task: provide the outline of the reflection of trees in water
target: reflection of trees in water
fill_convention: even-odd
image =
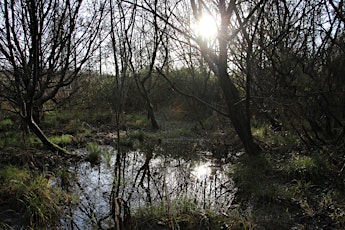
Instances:
[[[67,225],[81,228],[94,225],[101,229],[106,227],[113,226],[115,221],[124,226],[130,227],[131,221],[131,211],[147,207],[148,204],[153,205],[159,205],[164,204],[170,208],[171,202],[188,200],[200,208],[211,209],[217,212],[223,212],[227,210],[231,204],[235,190],[232,180],[227,177],[225,173],[227,165],[217,165],[213,163],[211,159],[199,155],[192,158],[175,158],[168,155],[164,155],[164,149],[153,147],[142,151],[137,151],[125,153],[121,155],[121,168],[116,168],[116,152],[112,151],[114,154],[109,164],[102,162],[99,166],[91,167],[89,163],[83,163],[77,166],[73,169],[79,176],[79,180],[75,188],[80,196],[80,204],[70,213],[72,217]],[[201,165],[209,168],[206,173],[201,176],[195,175],[195,168]],[[114,176],[115,168],[119,173]],[[118,191],[117,196],[114,196],[114,191]],[[116,176],[121,176],[120,181]]]

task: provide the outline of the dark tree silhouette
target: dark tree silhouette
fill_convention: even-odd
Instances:
[[[50,142],[39,126],[39,114],[47,101],[56,99],[55,97],[60,90],[72,84],[79,77],[83,66],[96,48],[95,42],[104,13],[102,4],[96,12],[96,5],[92,14],[81,16],[81,11],[88,10],[82,1],[36,0],[10,1],[2,0],[0,7],[0,67],[1,73],[0,80],[0,96],[12,107],[12,111],[18,114],[24,123],[49,149],[67,152]]]

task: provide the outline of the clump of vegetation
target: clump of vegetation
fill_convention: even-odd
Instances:
[[[75,173],[72,172],[65,168],[61,168],[57,173],[57,176],[60,180],[60,184],[62,188],[68,190],[68,189],[73,183],[77,178]]]
[[[143,142],[145,138],[145,133],[142,131],[136,130],[134,131],[129,134],[129,138],[133,139],[134,140],[138,140],[139,142]]]
[[[4,169],[0,170],[0,177],[2,182],[2,186],[0,188],[0,193],[3,194],[7,192],[7,193],[12,194],[21,193],[24,188],[25,182],[30,178],[30,174],[28,170],[21,169],[17,167],[11,166],[6,166]]]
[[[3,148],[11,146],[11,147],[15,146],[19,146],[21,142],[21,139],[19,134],[12,131],[10,131],[6,132],[0,133],[0,148]]]
[[[97,143],[91,142],[92,143],[88,143],[86,148],[88,152],[88,158],[87,158],[89,162],[93,165],[95,164],[99,164],[101,159],[101,155],[102,151],[100,147]]]
[[[69,199],[67,194],[52,185],[53,175],[41,174],[37,176],[32,175],[28,170],[13,166],[8,166],[0,170],[0,177],[1,181],[0,192],[0,198],[8,197],[7,201],[15,211],[20,213],[26,225],[33,229],[41,229],[49,226],[54,227],[54,224],[58,222],[62,212],[64,202]],[[0,217],[0,222],[3,221]]]
[[[199,208],[195,202],[186,198],[178,200],[174,200],[168,203],[164,202],[158,204],[140,208],[137,210],[133,217],[135,221],[137,229],[157,228],[158,227],[165,229],[220,229],[224,226],[227,226],[226,222],[226,218],[216,214],[214,211],[208,209],[206,210]]]
[[[54,136],[49,138],[50,140],[51,141],[56,144],[60,146],[65,147],[67,145],[72,143],[72,139],[71,135],[64,134],[60,136]]]
[[[234,217],[237,221],[248,225],[250,230],[253,226],[271,229],[289,229],[293,227],[316,226],[323,228],[339,229],[344,227],[344,212],[338,212],[341,208],[345,207],[345,200],[341,196],[337,196],[344,186],[340,175],[338,169],[329,165],[326,167],[324,161],[318,160],[320,152],[303,150],[297,152],[283,153],[287,146],[283,146],[273,151],[267,151],[258,156],[243,156],[237,164],[232,175],[238,187],[238,191],[235,201],[239,206],[236,210]],[[273,219],[272,216],[279,216],[279,220]]]
[[[0,130],[6,130],[15,123],[10,119],[5,119],[1,121],[0,122]]]
[[[42,146],[42,142],[36,136],[32,135],[25,135],[21,132],[10,130],[11,131],[0,132],[0,148],[13,147],[37,147]]]

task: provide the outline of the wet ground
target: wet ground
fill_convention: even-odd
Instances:
[[[73,192],[79,199],[75,206],[67,209],[65,215],[62,219],[61,224],[64,229],[92,229],[92,227],[103,229],[114,227],[114,222],[111,216],[115,192],[118,204],[129,212],[134,213],[140,209],[166,203],[184,200],[191,202],[201,209],[210,209],[218,213],[225,213],[230,207],[236,191],[233,181],[226,175],[232,164],[225,162],[225,158],[215,158],[211,152],[193,148],[193,144],[189,141],[181,143],[167,143],[163,146],[156,146],[151,149],[124,152],[120,154],[110,146],[101,146],[101,160],[99,164],[93,165],[89,162],[82,162],[72,166],[67,170],[76,177],[75,184],[69,185],[68,189]],[[87,149],[78,149],[77,154],[88,155]]]

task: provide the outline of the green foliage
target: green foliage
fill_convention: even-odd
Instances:
[[[200,209],[195,202],[191,200],[186,198],[174,200],[170,203],[162,202],[158,204],[144,207],[137,209],[134,215],[137,225],[136,227],[140,229],[148,228],[150,226],[163,226],[168,227],[172,229],[220,229],[224,222],[221,216],[215,214],[212,210],[208,210]]]
[[[145,114],[139,113],[135,113],[137,114],[130,114],[126,116],[126,125],[130,128],[139,128],[150,127],[150,121]]]
[[[64,200],[65,194],[61,191],[56,188],[52,188],[50,179],[46,179],[46,175],[40,175],[33,179],[27,186],[23,194],[22,201],[25,207],[26,211],[30,217],[30,224],[36,228],[42,227],[46,227],[54,223],[59,221],[59,217],[62,213],[62,208],[59,201]]]
[[[92,75],[88,80],[87,85],[84,90],[80,94],[80,98],[83,98],[83,106],[89,108],[93,108],[97,111],[98,110],[103,110],[101,111],[107,110],[113,108],[114,104],[117,100],[115,88],[115,77],[110,75],[101,75],[103,76],[96,75]]]
[[[65,132],[70,134],[74,134],[81,130],[82,127],[82,123],[79,118],[74,118],[72,119],[65,125],[64,130]]]
[[[28,170],[21,169],[17,167],[13,166],[6,166],[4,169],[0,170],[0,177],[1,181],[0,192],[2,194],[6,193],[11,194],[22,193],[22,190],[24,190],[25,184],[30,177],[30,174]]]
[[[231,225],[234,229],[243,228],[289,229],[296,224],[301,227],[310,226],[319,226],[322,221],[326,222],[338,229],[344,228],[344,213],[345,201],[342,195],[344,185],[338,168],[334,168],[327,160],[328,154],[313,150],[304,150],[294,151],[292,147],[288,145],[283,148],[277,148],[272,151],[266,151],[258,156],[242,156],[239,162],[235,164],[235,168],[231,175],[234,179],[238,188],[236,199],[239,204],[237,208],[230,212],[231,220]],[[295,219],[299,215],[306,216],[306,220]],[[321,220],[314,220],[313,216],[320,216]],[[290,149],[289,153],[284,152],[285,149]],[[279,219],[271,218],[279,215]]]
[[[54,136],[49,138],[49,140],[55,144],[59,145],[60,146],[65,146],[72,143],[72,139],[71,135],[64,134],[60,136]]]
[[[253,136],[261,141],[267,145],[271,148],[275,150],[284,151],[289,151],[290,148],[294,149],[300,146],[301,146],[301,141],[299,137],[291,132],[283,131],[274,131],[270,125],[266,123],[260,123],[256,121],[257,122],[253,122],[252,132]]]
[[[110,163],[113,156],[112,151],[109,150],[105,151],[103,149],[103,156],[105,160],[107,167],[110,167]]]
[[[24,135],[23,133],[15,131],[5,131],[7,132],[0,133],[0,148],[13,147],[37,147],[42,146],[42,142],[40,141],[38,137],[31,135]]]
[[[233,177],[237,184],[241,192],[239,193],[242,198],[246,199],[249,197],[254,197],[257,201],[266,203],[271,202],[275,199],[279,192],[279,188],[278,184],[273,182],[271,177],[273,172],[272,164],[269,153],[256,156],[243,156],[241,162],[236,167],[233,174]]]
[[[75,174],[71,173],[68,169],[63,169],[59,170],[57,175],[59,176],[62,189],[63,188],[68,188],[72,182],[75,178]]]
[[[42,142],[41,141],[37,136],[29,135],[30,136],[26,136],[25,139],[26,139],[26,143],[28,146],[35,147],[42,146]]]
[[[256,229],[257,225],[255,220],[255,216],[250,212],[241,213],[239,209],[238,208],[234,208],[230,213],[230,223],[231,229],[240,229],[249,230]]]
[[[263,125],[260,125],[256,127],[252,127],[252,132],[253,136],[254,136],[262,140],[266,139],[268,135],[269,134],[273,134],[270,131],[270,126],[266,124],[261,124]]]
[[[4,131],[6,132],[0,133],[0,148],[11,147],[15,146],[19,146],[21,144],[22,140],[22,139],[18,133],[11,131]]]
[[[92,164],[96,164],[100,163],[102,151],[100,147],[97,143],[91,142],[92,143],[88,143],[86,148],[89,153],[88,154],[88,161]]]
[[[46,126],[51,127],[59,127],[67,125],[68,123],[76,117],[76,115],[74,112],[70,111],[66,111],[56,110],[57,111],[52,111],[48,113],[45,114],[44,121],[43,121]]]
[[[135,131],[129,133],[128,137],[135,140],[138,140],[139,142],[143,142],[145,138],[145,134],[144,132],[139,130],[135,130]]]
[[[318,173],[318,168],[313,158],[309,156],[303,155],[293,155],[295,156],[291,157],[287,165],[287,169],[289,173],[290,174],[294,174],[300,176],[305,179],[309,179],[305,177],[308,176],[312,176],[316,177]]]
[[[83,135],[86,137],[91,137],[92,134],[92,130],[88,129],[85,129]]]
[[[6,129],[14,124],[14,122],[10,119],[5,119],[1,121],[0,122],[0,130],[2,130]]]
[[[0,170],[0,177],[1,181],[0,192],[1,197],[9,197],[14,200],[12,202],[23,215],[28,217],[28,225],[33,229],[40,229],[45,228],[48,226],[52,226],[59,221],[59,218],[62,213],[63,201],[68,199],[68,195],[57,188],[53,187],[52,186],[51,178],[55,178],[51,175],[42,174],[34,177],[28,170],[13,166],[8,166]]]

